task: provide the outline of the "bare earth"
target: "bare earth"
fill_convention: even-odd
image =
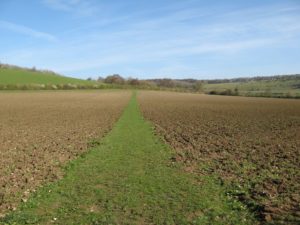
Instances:
[[[20,201],[26,201],[29,194],[45,183],[60,178],[63,174],[62,166],[66,164],[66,162],[87,151],[88,143],[95,139],[98,139],[108,132],[119,117],[130,98],[132,92],[120,91],[79,91],[75,92],[70,91],[66,92],[32,92],[0,93],[0,203],[0,215],[2,215],[10,210],[14,210]]]
[[[225,183],[229,188],[229,193],[245,203],[248,207],[256,212],[262,221],[286,224],[296,224],[300,222],[300,125],[300,101],[296,100],[215,96],[207,96],[207,95],[144,91],[139,94],[139,100],[143,114],[148,119],[154,122],[157,130],[176,151],[175,161],[184,162],[187,171],[199,174],[214,175],[218,177],[221,183]]]

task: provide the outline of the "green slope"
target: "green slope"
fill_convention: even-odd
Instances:
[[[18,210],[0,221],[5,224],[115,224],[255,224],[250,213],[239,203],[227,197],[224,190],[212,177],[194,177],[186,173],[181,169],[179,164],[171,162],[172,150],[161,142],[153,133],[153,129],[150,123],[144,120],[139,110],[135,95],[134,95],[122,116],[108,136],[102,140],[100,144],[82,157],[74,161],[68,166],[65,177],[58,182],[42,188]]]
[[[61,76],[49,73],[45,73],[37,71],[36,72],[23,69],[11,68],[0,68],[0,84],[5,85],[10,85],[37,84],[84,84],[82,85],[88,84],[92,84],[96,82],[94,82],[78,79]]]
[[[277,96],[284,96],[288,94],[296,96],[300,96],[300,77],[295,77],[294,79],[290,79],[284,80],[285,79],[277,80],[263,80],[259,81],[237,82],[225,83],[207,84],[203,85],[203,90],[206,92],[216,91],[219,92],[225,91],[229,89],[233,91],[237,88],[240,95],[247,95],[263,94],[263,93],[272,95]]]

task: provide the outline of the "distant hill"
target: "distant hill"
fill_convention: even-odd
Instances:
[[[0,90],[5,90],[24,89],[22,90],[31,89],[89,89],[104,88],[105,84],[94,81],[89,80],[85,80],[68,77],[60,75],[51,71],[43,70],[37,70],[34,68],[25,68],[12,65],[4,64],[0,64]]]
[[[217,92],[226,92],[227,90],[238,91],[239,95],[260,96],[262,95],[268,97],[269,94],[273,97],[287,96],[291,96],[300,97],[300,77],[299,73],[294,75],[283,75],[267,77],[240,78],[221,80],[209,80],[205,81],[205,85],[203,86],[203,90],[208,93]]]
[[[5,65],[1,64],[0,67],[0,84],[6,84],[4,85],[13,84],[88,84],[95,83],[90,81],[72,78],[59,75],[51,71],[43,71],[34,69],[23,68],[15,66],[9,65]]]
[[[222,79],[207,80],[185,79],[154,79],[149,80],[147,81],[152,82],[159,86],[163,87],[178,88],[200,91],[209,94],[234,95],[252,96],[275,97],[300,97],[300,74],[296,74],[292,75],[279,75],[264,77],[250,77],[244,78]]]
[[[201,80],[193,79],[169,79],[165,78],[161,79],[149,79],[145,80],[131,79],[133,78],[126,79],[117,74],[108,76],[104,79],[92,80],[85,80],[67,77],[58,74],[51,71],[43,70],[37,70],[34,68],[26,68],[5,64],[0,64],[0,90],[14,90],[55,89],[92,89],[115,88],[142,89],[165,90],[200,92],[208,94],[227,95],[266,97],[300,98],[300,74],[288,75],[279,75],[263,77],[255,77],[224,79]]]

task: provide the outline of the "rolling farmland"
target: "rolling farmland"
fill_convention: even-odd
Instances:
[[[209,179],[195,177],[184,172],[177,165],[173,165],[170,159],[172,155],[172,150],[153,135],[153,130],[150,123],[144,120],[139,110],[135,95],[133,96],[121,117],[112,130],[98,145],[94,145],[87,154],[68,164],[65,175],[60,181],[52,183],[41,188],[27,202],[22,204],[16,211],[3,218],[2,222],[9,224],[74,224],[74,220],[78,224],[212,224],[256,224],[255,219],[240,203],[233,201],[225,195],[223,188]]]
[[[47,92],[0,92],[1,169],[0,191],[1,211],[0,224],[75,224],[122,224],[284,224],[297,224],[299,220],[299,150],[300,104],[298,100],[236,97],[154,91],[58,91]]]

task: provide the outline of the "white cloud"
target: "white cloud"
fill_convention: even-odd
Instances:
[[[0,29],[4,29],[8,30],[21,34],[29,36],[36,38],[44,39],[48,41],[57,41],[57,38],[54,36],[50,34],[32,29],[28,27],[21,25],[13,23],[6,21],[0,20]]]

